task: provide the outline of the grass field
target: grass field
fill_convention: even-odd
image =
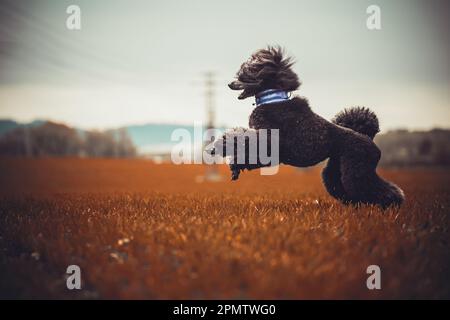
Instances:
[[[407,201],[401,209],[382,211],[376,207],[364,206],[357,208],[344,206],[327,195],[320,181],[320,167],[303,171],[284,166],[276,176],[260,176],[258,172],[245,172],[237,182],[230,182],[227,167],[220,167],[225,181],[196,183],[196,177],[203,173],[204,167],[199,165],[179,166],[167,164],[155,164],[142,160],[25,159],[0,158],[0,298],[180,298],[189,299],[212,298],[262,299],[345,298],[450,298],[450,188],[450,171],[442,169],[419,169],[380,171],[382,175],[399,184],[406,191]],[[80,265],[82,272],[82,290],[67,291],[65,270],[70,263]],[[382,290],[368,290],[366,286],[366,267],[372,264],[381,266]]]

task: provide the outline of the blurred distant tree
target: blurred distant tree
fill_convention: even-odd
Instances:
[[[84,148],[85,152],[88,157],[115,157],[116,144],[114,137],[111,133],[107,133],[95,130],[96,131],[89,131],[85,133],[85,137]]]
[[[440,129],[435,129],[428,131],[416,131],[412,132],[401,130],[392,131],[376,136],[375,141],[382,152],[382,156],[380,164],[386,166],[406,166],[425,165],[429,166],[436,165],[450,165],[450,130]]]
[[[26,133],[24,128],[17,128],[11,131],[10,131],[3,135],[0,139],[0,154],[5,155],[10,155],[15,156],[26,155],[26,151],[25,136]]]
[[[0,136],[0,155],[27,156],[77,156],[100,157],[136,157],[136,149],[125,128],[116,130],[103,131],[80,131],[62,124],[51,122],[46,122],[36,127],[22,126],[12,130]]]
[[[33,155],[68,156],[78,156],[80,152],[82,144],[81,140],[76,130],[65,125],[52,122],[47,122],[42,125],[34,128],[29,129],[29,142],[25,139],[24,143],[26,148],[28,143]]]
[[[437,149],[434,160],[435,164],[439,165],[446,166],[450,165],[450,154],[449,150],[442,145],[440,145]]]
[[[118,157],[128,158],[131,157],[135,157],[137,152],[135,147],[132,141],[125,128],[120,128],[117,133],[118,139],[117,138],[118,150]]]
[[[427,138],[423,140],[422,141],[419,145],[419,154],[425,156],[430,154],[432,149],[432,142]]]
[[[121,129],[111,130],[105,132],[95,131],[89,131],[85,133],[85,147],[84,149],[87,156],[94,157],[114,157],[123,158],[136,156],[136,149],[125,128]]]
[[[65,125],[51,122],[46,122],[40,126],[34,127],[22,126],[11,131],[2,136],[0,140],[0,154],[9,155],[35,156],[48,155],[73,156],[77,156],[81,149],[81,141],[76,130]]]

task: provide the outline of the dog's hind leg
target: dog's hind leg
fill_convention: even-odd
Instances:
[[[345,203],[348,202],[348,198],[346,194],[345,190],[342,184],[341,178],[340,157],[336,156],[337,157],[331,157],[328,161],[322,172],[322,179],[326,189],[330,195],[339,200]]]
[[[376,172],[376,168],[381,155],[381,152],[371,140],[352,140],[343,151],[340,160],[341,177],[342,185],[350,203],[362,203],[379,205],[384,208],[391,206],[400,206],[404,199],[404,195],[402,190],[394,184],[384,180]]]

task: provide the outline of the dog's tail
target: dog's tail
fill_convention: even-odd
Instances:
[[[363,107],[351,107],[344,110],[339,113],[333,118],[332,122],[336,124],[353,130],[357,132],[369,136],[372,140],[379,131],[379,124],[378,119],[374,112],[367,108]]]

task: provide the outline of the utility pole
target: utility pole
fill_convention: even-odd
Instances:
[[[214,109],[214,89],[215,83],[214,78],[215,74],[212,72],[207,72],[206,75],[206,79],[205,83],[206,89],[205,93],[206,95],[206,99],[207,121],[207,129],[215,128],[214,127],[215,114]]]
[[[215,73],[210,71],[205,73],[205,91],[206,113],[206,129],[215,129],[215,93],[214,89],[215,85]],[[221,181],[222,178],[219,172],[216,164],[211,164],[206,166],[205,176],[196,178],[199,181]],[[208,136],[204,147],[211,142],[212,137]]]

